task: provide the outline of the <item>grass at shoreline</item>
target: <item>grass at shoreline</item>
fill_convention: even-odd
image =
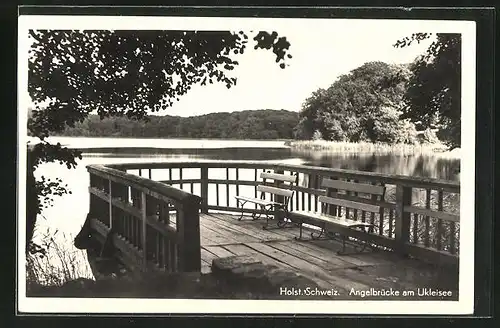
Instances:
[[[296,141],[290,141],[285,143],[291,148],[297,150],[333,151],[344,152],[390,153],[401,153],[405,154],[424,153],[437,153],[453,155],[458,157],[459,153],[458,149],[450,152],[445,145],[437,143],[435,144],[388,144],[380,143],[358,142],[344,142],[320,140],[298,140]]]
[[[27,293],[29,294],[33,289],[37,289],[43,286],[60,286],[70,281],[80,278],[92,279],[93,275],[91,271],[84,252],[80,250],[74,249],[69,246],[72,241],[72,236],[65,236],[57,241],[52,237],[58,232],[47,229],[45,233],[41,238],[42,244],[46,250],[46,255],[42,256],[39,254],[27,254],[26,262],[26,279]]]

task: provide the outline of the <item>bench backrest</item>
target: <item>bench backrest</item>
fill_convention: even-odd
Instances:
[[[351,209],[375,213],[379,213],[382,208],[378,205],[373,204],[373,196],[381,200],[385,194],[385,188],[384,186],[361,183],[343,181],[324,178],[320,185],[328,190],[327,196],[319,196],[318,201],[327,206],[332,205],[336,207],[338,206]],[[331,189],[339,190],[343,190],[347,192],[346,194],[342,194],[335,191],[331,191]],[[356,194],[359,193],[366,195],[370,195],[372,199],[360,196]],[[356,193],[353,197],[352,193]]]
[[[265,194],[267,193],[271,195],[271,199],[276,202],[282,203],[288,206],[288,203],[294,192],[293,192],[292,188],[297,179],[297,175],[288,175],[276,173],[267,172],[263,172],[260,174],[260,178],[263,179],[263,184],[257,186],[257,191],[261,192],[261,199],[265,199]],[[273,180],[273,182],[267,181],[265,180]]]
[[[332,189],[344,190],[350,192],[356,192],[373,195],[383,196],[385,192],[385,188],[384,186],[361,183],[349,182],[340,180],[336,180],[324,178],[321,185],[324,187]]]
[[[280,182],[287,182],[291,184],[292,184],[296,181],[297,177],[294,175],[289,175],[274,173],[267,172],[263,172],[260,174],[260,178],[265,179],[263,180],[270,179]]]
[[[358,210],[370,212],[377,212],[380,210],[380,206],[375,205],[371,204],[367,204],[362,202],[353,201],[342,199],[334,198],[326,196],[319,196],[318,201],[322,203],[332,205],[355,209]]]
[[[266,192],[275,195],[281,196],[288,197],[288,198],[293,196],[293,192],[292,190],[284,189],[268,186],[262,185],[258,185],[257,187],[257,191],[262,192]]]

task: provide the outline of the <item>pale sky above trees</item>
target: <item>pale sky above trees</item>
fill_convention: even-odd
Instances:
[[[380,29],[375,26],[369,30],[361,30],[353,28],[351,33],[338,33],[324,39],[326,33],[311,37],[311,31],[277,31],[282,35],[286,36],[291,44],[290,51],[293,57],[285,69],[281,69],[273,62],[273,53],[262,51],[247,51],[239,60],[240,65],[234,69],[238,77],[238,84],[229,90],[223,85],[196,86],[168,111],[168,115],[177,115],[182,116],[199,115],[211,112],[260,109],[284,109],[294,111],[299,111],[303,102],[318,88],[328,88],[340,75],[345,74],[369,61],[382,61],[388,63],[408,63],[412,61],[428,47],[431,41],[427,40],[421,44],[399,50],[392,46],[398,39],[413,33],[413,29]],[[351,26],[348,22],[343,30],[349,31]]]
[[[233,56],[240,63],[233,72],[238,79],[237,85],[227,89],[224,84],[201,86],[197,85],[169,109],[154,114],[161,115],[166,114],[184,116],[199,115],[214,112],[223,112],[259,109],[283,109],[299,111],[305,99],[319,88],[327,88],[340,76],[369,61],[382,61],[388,63],[407,63],[412,61],[427,48],[434,38],[402,49],[394,48],[393,44],[400,38],[419,32],[441,32],[456,31],[455,25],[440,21],[325,19],[241,19],[201,18],[181,19],[160,17],[161,21],[153,21],[149,16],[141,22],[131,17],[112,19],[104,17],[84,17],[60,19],[52,19],[45,17],[41,20],[31,17],[28,23],[29,28],[70,29],[130,29],[131,23],[141,29],[221,30],[266,31],[276,31],[291,43],[289,51],[293,58],[288,61],[289,66],[282,70],[274,61],[274,55],[269,51],[248,49],[243,55]],[[27,93],[20,92],[29,99]]]

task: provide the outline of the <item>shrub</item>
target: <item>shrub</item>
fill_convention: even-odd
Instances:
[[[316,130],[313,135],[312,138],[314,140],[323,140],[323,136],[321,132],[322,131]]]

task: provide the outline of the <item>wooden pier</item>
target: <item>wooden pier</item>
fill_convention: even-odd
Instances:
[[[344,289],[395,288],[399,289],[436,288],[454,291],[454,296],[458,296],[459,229],[459,207],[460,185],[455,182],[305,166],[228,161],[224,162],[169,163],[140,163],[113,165],[88,165],[90,176],[90,206],[88,219],[80,235],[93,237],[102,247],[101,254],[112,254],[133,272],[139,273],[151,270],[170,272],[210,272],[213,259],[238,255],[251,255],[264,262],[294,271],[313,280],[321,287]],[[298,183],[293,186],[294,194],[288,210],[318,210],[318,197],[327,193],[320,188],[322,177],[382,185],[388,190],[382,199],[369,201],[381,207],[380,213],[365,213],[361,211],[351,211],[351,218],[368,222],[380,228],[366,235],[370,242],[378,247],[377,251],[350,255],[337,255],[341,243],[334,240],[294,240],[298,235],[298,227],[262,230],[262,220],[254,220],[249,216],[237,221],[241,211],[234,199],[235,195],[257,196],[258,175],[263,171],[297,176]],[[248,214],[260,213],[256,205],[242,210]]]
[[[262,230],[262,222],[249,218],[238,221],[237,216],[219,213],[201,214],[200,220],[201,232],[201,272],[210,272],[213,258],[250,254],[265,263],[276,265],[296,272],[313,280],[321,287],[327,289],[334,288],[338,290],[343,290],[346,295],[352,287],[357,290],[366,290],[370,288],[383,289],[416,289],[420,287],[435,288],[453,290],[456,297],[458,280],[454,280],[449,277],[458,274],[450,268],[444,269],[413,259],[404,259],[389,252],[375,252],[347,255],[336,255],[341,246],[340,242],[333,240],[320,240],[300,241],[294,240],[298,233],[298,228]]]

